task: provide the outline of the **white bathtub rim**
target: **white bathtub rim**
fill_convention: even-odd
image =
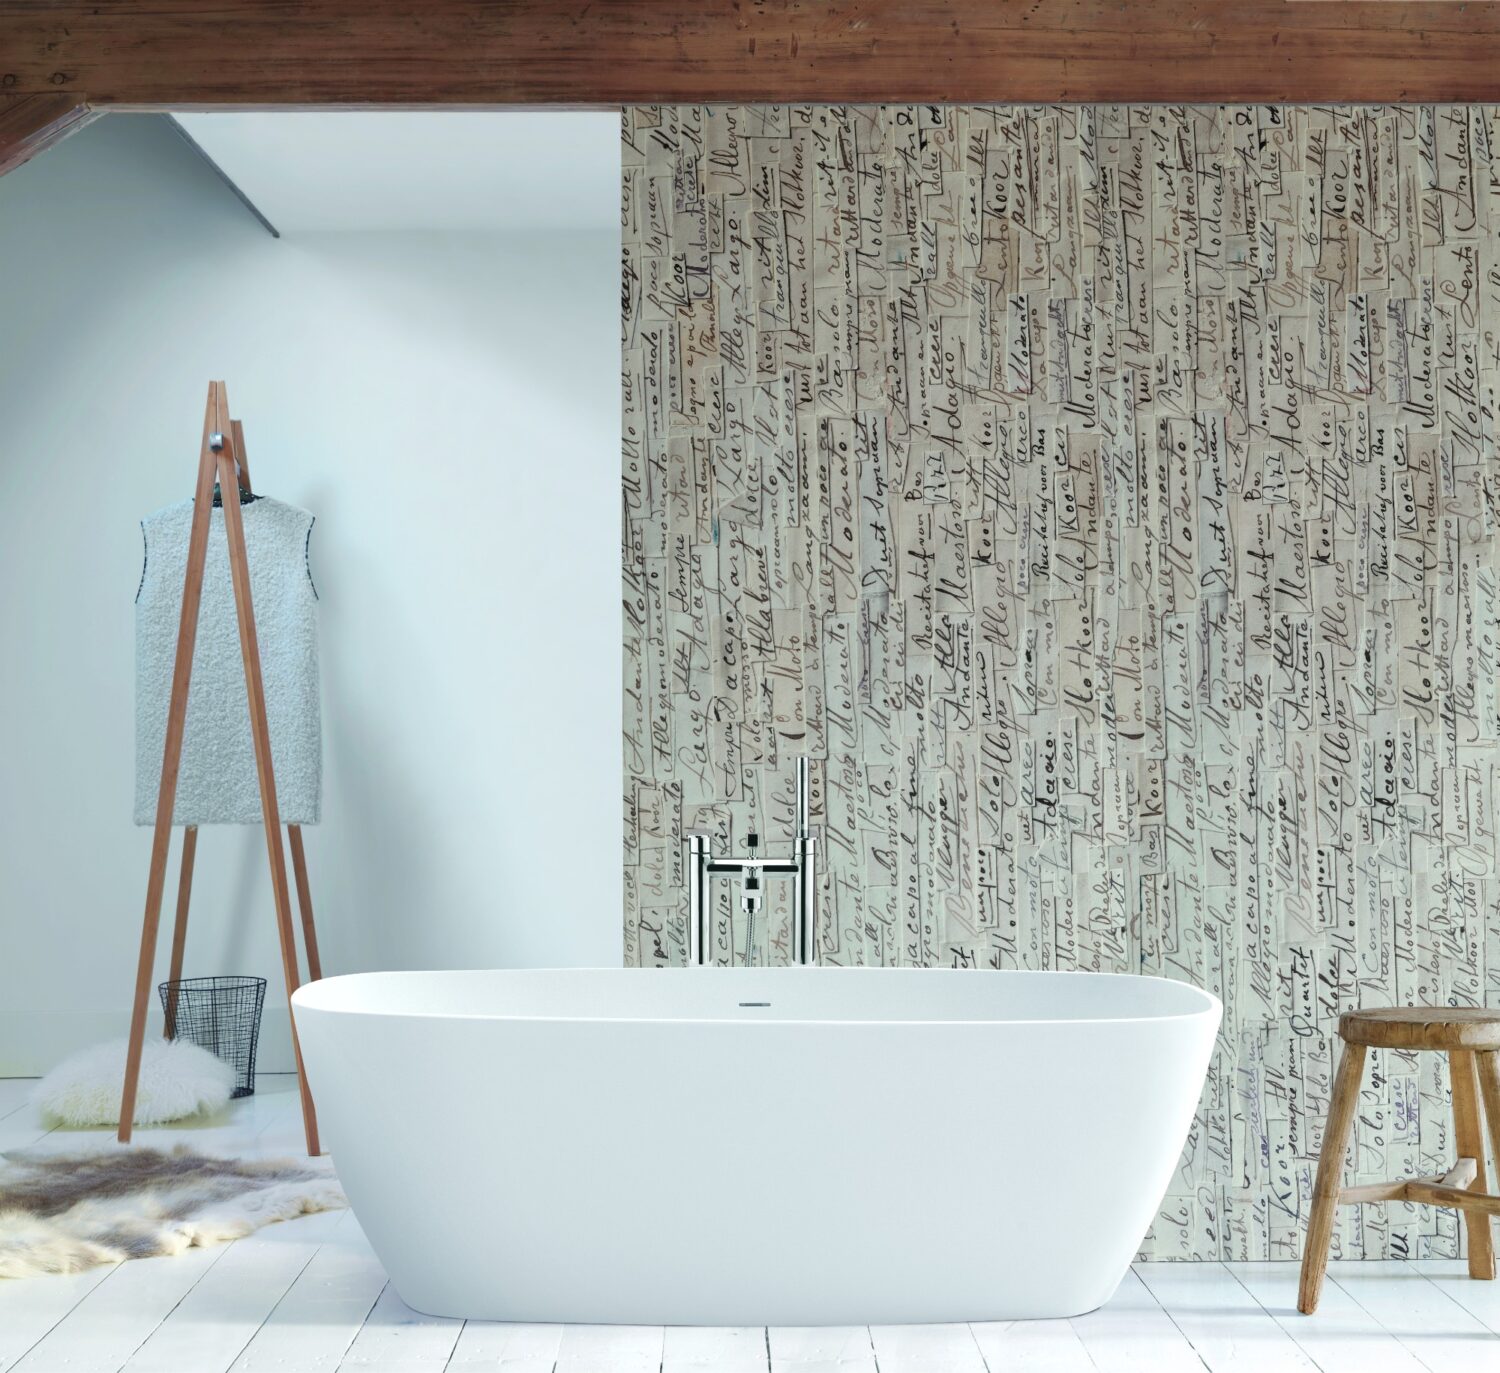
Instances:
[[[819,1027],[1002,1027],[1080,1025],[1142,1025],[1210,1019],[1217,1025],[1222,1021],[1222,1001],[1218,996],[1194,983],[1153,974],[1115,973],[1081,969],[934,969],[820,965],[815,968],[630,968],[597,966],[496,969],[386,969],[340,974],[300,985],[291,997],[292,1008],[333,1015],[536,1024],[675,1025],[695,1026],[740,1025]],[[987,972],[1021,974],[1036,972],[1065,977],[1129,979],[1133,981],[1162,983],[1200,998],[1197,1006],[1159,1013],[1017,1017],[961,1017],[895,1018],[864,1015],[812,1018],[745,1015],[680,1016],[644,1014],[564,1014],[508,1013],[503,1010],[455,1011],[432,1008],[405,1009],[367,1004],[338,1004],[326,998],[343,984],[408,977],[438,978],[499,973],[509,976],[603,973],[645,975],[653,972],[704,975],[753,972],[768,974],[847,973],[871,974],[949,971],[982,975]]]

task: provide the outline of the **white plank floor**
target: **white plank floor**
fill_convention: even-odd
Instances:
[[[1496,1373],[1500,1368],[1500,1284],[1470,1282],[1460,1262],[1333,1264],[1320,1312],[1309,1319],[1295,1313],[1296,1267],[1288,1264],[1137,1265],[1103,1310],[1070,1320],[931,1326],[779,1328],[681,1328],[509,1325],[436,1319],[413,1312],[396,1296],[353,1216],[342,1211],[274,1225],[227,1246],[60,1277],[0,1282],[0,1373],[243,1373],[274,1369],[281,1373],[446,1373],[882,1373],[1372,1373]],[[291,1078],[262,1076],[257,1096],[196,1127],[139,1131],[143,1142],[188,1142],[241,1153],[298,1154],[301,1128]],[[0,1079],[0,1151],[28,1147],[62,1151],[88,1144],[102,1132],[46,1131],[25,1101],[31,1082]]]

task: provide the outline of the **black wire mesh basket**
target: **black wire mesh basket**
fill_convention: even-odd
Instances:
[[[187,1040],[212,1053],[233,1067],[236,1077],[233,1099],[254,1095],[256,1051],[266,984],[265,978],[248,976],[211,976],[166,981],[159,985],[168,1038]]]

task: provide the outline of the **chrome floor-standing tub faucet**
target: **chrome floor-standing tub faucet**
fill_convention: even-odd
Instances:
[[[689,832],[683,839],[687,847],[688,923],[688,962],[695,967],[706,963],[710,876],[731,875],[741,879],[740,908],[746,918],[745,963],[750,964],[756,920],[764,903],[764,878],[785,875],[792,879],[792,962],[807,966],[817,962],[815,839],[809,831],[809,759],[801,757],[796,764],[796,827],[790,859],[774,859],[758,855],[758,836],[753,832],[747,836],[748,856],[743,858],[715,857],[711,850],[711,836],[701,831]]]

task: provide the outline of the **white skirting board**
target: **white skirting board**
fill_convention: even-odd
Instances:
[[[123,1038],[129,1030],[131,1014],[128,1002],[115,1009],[83,1012],[0,1011],[0,1077],[41,1076],[70,1054],[106,1040]],[[257,1053],[257,1072],[294,1072],[288,1011],[284,1001],[273,1005],[268,988]],[[161,1034],[160,1004],[153,987],[152,1013],[148,1023],[148,1034]]]

